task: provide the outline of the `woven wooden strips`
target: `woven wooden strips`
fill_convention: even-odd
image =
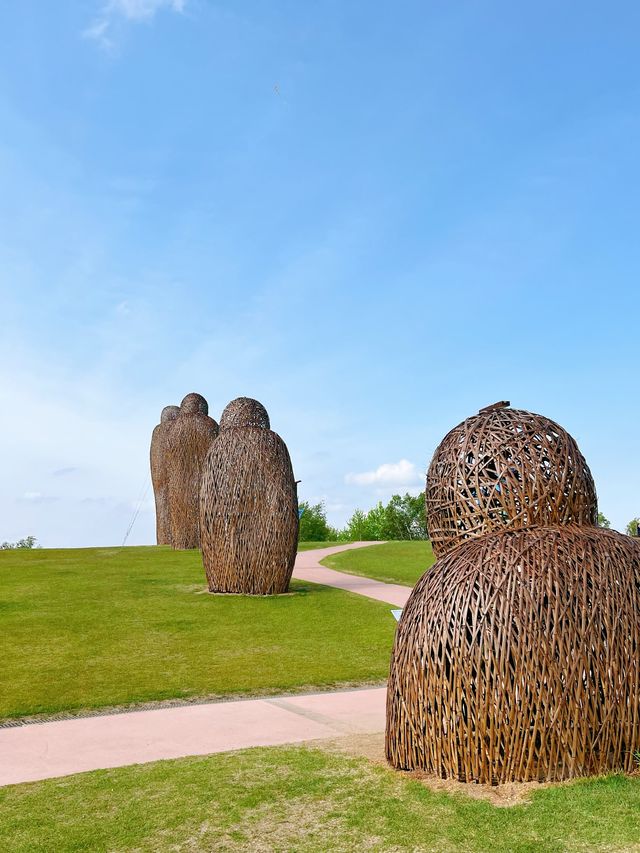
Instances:
[[[207,453],[218,432],[218,423],[208,416],[208,404],[200,394],[188,394],[181,403],[180,412],[168,434],[167,441],[167,473],[171,543],[174,549],[186,549],[200,547],[199,520],[199,498],[202,467]]]
[[[502,528],[521,528],[537,524],[549,525],[573,523],[595,525],[597,520],[597,499],[592,475],[574,439],[558,424],[540,415],[504,407],[504,403],[488,407],[451,430],[436,450],[428,471],[425,496],[428,527],[434,553],[440,557],[464,541]]]
[[[269,416],[264,406],[258,401],[254,399],[245,397],[239,397],[230,402],[225,408],[221,416],[220,423],[220,430],[250,426],[259,427],[270,429],[270,421]]]
[[[618,770],[629,771],[635,768],[634,754],[640,747],[640,543],[627,536],[594,527],[570,525],[493,533],[465,543],[437,562],[418,582],[401,617],[393,649],[388,694],[386,741],[387,758],[398,769],[418,769],[446,778],[495,784],[509,781],[558,780]]]
[[[167,441],[169,433],[180,411],[179,406],[165,406],[160,416],[160,422],[154,429],[151,438],[151,449],[150,453],[151,467],[151,479],[156,505],[156,542],[160,545],[171,545],[171,525],[169,515],[169,501],[167,475]]]
[[[298,532],[298,514],[297,491],[288,450],[282,439],[275,433],[263,427],[250,426],[223,429],[208,453],[203,473],[201,495],[201,540],[203,560],[210,591],[265,595],[287,592],[296,556]]]

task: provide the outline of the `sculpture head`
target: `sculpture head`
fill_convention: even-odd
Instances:
[[[175,420],[180,412],[180,408],[174,405],[170,405],[163,408],[161,414],[160,422],[164,423]]]
[[[597,503],[594,483],[589,469],[574,439],[558,424],[541,415],[509,408],[505,401],[485,408],[450,431],[436,450],[428,471],[425,497],[428,525],[434,553],[441,556],[466,540],[505,528],[521,528],[538,525],[577,523],[587,525],[596,525]]]
[[[254,399],[245,397],[239,397],[230,402],[225,408],[220,419],[220,430],[242,427],[258,427],[266,429],[270,429],[270,422],[268,414],[264,406],[258,401]]]
[[[208,415],[209,408],[206,399],[201,395],[197,393],[190,393],[183,398],[180,407],[180,414],[199,414]]]

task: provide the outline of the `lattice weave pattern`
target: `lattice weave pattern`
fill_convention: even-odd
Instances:
[[[251,398],[244,397],[240,397],[231,401],[225,408],[221,416],[220,423],[220,430],[252,426],[270,429],[270,420],[266,409],[260,402]]]
[[[438,776],[485,783],[561,779],[635,768],[633,752],[640,747],[640,543],[614,531],[572,525],[499,532],[471,540],[452,551],[425,573],[413,591],[399,623],[392,656],[388,695],[386,743],[387,758],[398,769],[423,769]]]
[[[152,483],[154,492],[156,511],[156,540],[158,545],[171,545],[167,466],[168,437],[171,429],[180,411],[179,406],[165,406],[161,414],[161,422],[154,429],[152,436],[150,451],[150,462]]]
[[[199,515],[199,500],[202,469],[207,453],[218,432],[218,424],[206,414],[208,407],[204,398],[196,394],[189,394],[183,401],[180,412],[168,436],[167,468],[171,542],[174,549],[190,549],[200,547]]]
[[[449,432],[436,450],[427,474],[425,502],[430,539],[436,556],[442,556],[464,541],[492,531],[507,528],[522,528],[533,525],[597,524],[597,497],[592,475],[575,441],[561,426],[545,417],[525,411],[502,408],[500,403],[469,418]]]
[[[288,450],[285,444],[277,434],[263,427],[224,428],[210,450],[203,471],[200,507],[201,541],[203,560],[210,591],[265,595],[287,592],[296,556],[298,532],[298,514],[297,491]]]

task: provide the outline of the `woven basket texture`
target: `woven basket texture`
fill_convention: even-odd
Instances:
[[[223,429],[208,453],[203,472],[200,506],[202,556],[210,591],[262,595],[279,594],[287,591],[296,556],[298,532],[298,512],[297,491],[288,450],[280,436],[263,426],[242,426]]]
[[[190,549],[200,547],[199,516],[199,496],[203,464],[210,446],[218,434],[218,423],[207,415],[208,407],[205,399],[197,394],[190,394],[182,401],[180,413],[168,435],[167,470],[171,544],[174,549]]]
[[[245,397],[240,397],[231,401],[225,408],[221,416],[220,423],[220,430],[222,431],[227,429],[252,426],[270,429],[270,420],[266,409],[260,402],[254,399]]]
[[[496,532],[466,542],[436,562],[417,583],[403,612],[393,647],[387,702],[386,754],[394,768],[418,769],[441,777],[492,784],[516,781],[552,781],[635,768],[634,754],[640,747],[640,542],[612,531],[588,526],[569,525]]]
[[[169,405],[162,410],[160,423],[153,429],[150,451],[150,464],[156,511],[156,540],[158,545],[171,545],[170,530],[170,520],[168,498],[167,460],[168,435],[180,411],[179,406]]]
[[[560,426],[546,417],[496,404],[469,418],[449,432],[436,450],[427,474],[425,504],[429,533],[435,555],[442,556],[465,541],[503,528],[522,528],[534,525],[597,524],[597,496],[591,472],[574,439]]]

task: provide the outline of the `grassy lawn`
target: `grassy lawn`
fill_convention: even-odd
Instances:
[[[70,851],[146,851],[326,851],[489,851],[495,853],[551,853],[557,851],[631,851],[640,849],[640,780],[617,775],[548,788],[534,788],[529,803],[504,808],[460,794],[432,791],[420,783],[365,760],[302,747],[284,747],[152,763],[0,789],[0,849],[5,853],[66,853]]]
[[[314,549],[318,549],[331,547],[342,544],[341,542],[325,541],[313,542],[309,541],[307,542],[298,542],[298,551],[305,551]]]
[[[302,582],[293,582],[291,594],[270,598],[208,595],[199,552],[175,552],[166,547],[121,548],[17,551],[0,551],[0,635],[3,639],[0,672],[0,719],[167,699],[281,691],[385,680],[395,625],[387,605],[337,590]]]
[[[385,582],[414,586],[425,570],[431,566],[435,560],[429,542],[421,541],[395,541],[344,552],[327,557],[321,561],[323,565],[336,570],[372,578]]]

